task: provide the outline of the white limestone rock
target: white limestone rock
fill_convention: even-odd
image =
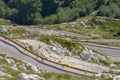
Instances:
[[[103,74],[106,80],[113,77],[111,74]]]
[[[5,28],[0,28],[0,33],[6,33],[7,32],[7,28],[3,27]]]
[[[114,77],[113,80],[120,80],[120,75],[118,75]]]
[[[111,62],[110,67],[116,67],[118,65],[116,65],[112,63]]]
[[[56,47],[52,47],[52,50],[55,51],[56,51]]]
[[[3,58],[1,55],[0,57],[1,61]]]
[[[9,59],[5,58],[5,63],[6,61],[9,65],[11,63]]]
[[[16,77],[19,78],[21,80],[46,80],[44,78],[34,74],[31,74],[21,73]]]
[[[15,64],[16,63],[14,59],[10,58],[6,58],[8,57],[4,58],[5,62],[7,62],[9,64]]]
[[[11,78],[13,77],[9,74],[5,73],[1,71],[0,72],[0,77],[7,77]]]
[[[40,73],[40,72],[37,67],[30,63],[29,63],[25,66],[30,67],[31,70],[36,73]]]
[[[103,56],[99,54],[98,53],[96,57],[100,60],[102,61],[106,61],[106,60],[105,56]]]
[[[87,50],[83,50],[82,53],[80,53],[82,57],[86,59],[87,61],[91,56],[92,54]]]
[[[15,63],[11,68],[14,70],[17,70],[18,72],[18,69]]]
[[[15,64],[17,62],[15,60],[10,58],[11,59],[7,59],[9,60],[11,64]]]
[[[111,74],[116,74],[118,71],[114,69],[112,69],[108,72]]]
[[[100,74],[95,74],[95,77],[98,78],[102,76],[102,73],[98,73]]]
[[[21,64],[21,65],[18,66],[26,71],[27,69],[25,64]]]

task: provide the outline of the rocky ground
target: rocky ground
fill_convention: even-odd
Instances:
[[[116,75],[120,73],[119,66],[120,65],[117,65],[111,62],[111,60],[107,57],[106,56],[99,53],[95,51],[89,49],[85,47],[78,53],[81,55],[74,55],[72,54],[78,51],[78,50],[69,51],[68,49],[64,47],[60,44],[56,42],[51,41],[52,45],[47,44],[43,42],[36,40],[27,40],[29,39],[25,40],[19,40],[21,45],[26,46],[28,49],[30,45],[32,48],[32,50],[36,51],[39,55],[50,60],[63,64],[82,69],[90,71],[93,71],[98,73],[100,73],[94,76],[99,80],[100,77],[103,76],[104,76],[104,79],[113,78],[113,77],[117,78],[113,80],[118,80],[116,79],[120,77]]]
[[[4,54],[0,54],[0,80],[48,80],[50,79],[47,79],[42,76],[43,74],[47,74],[48,73],[44,70],[41,70],[41,69],[33,65],[32,64],[25,61],[23,61],[16,59],[12,57],[8,57],[10,56]],[[115,80],[119,80],[120,79],[119,72],[120,74],[120,70],[111,69],[110,71],[109,69],[109,72],[100,73],[95,75],[95,77],[91,79],[91,78],[87,78],[87,79],[85,78],[84,80],[90,80],[88,79],[93,80],[95,80],[93,79],[98,80],[108,80],[106,79],[113,80],[111,79]],[[113,67],[117,66],[115,64],[111,64],[112,68]],[[97,68],[102,70],[102,68],[100,68],[97,64],[96,66]],[[87,68],[91,66],[86,67],[83,62],[79,60],[79,61],[83,63],[83,65]],[[73,59],[71,57],[70,56],[69,60]],[[54,79],[53,77],[51,80],[55,80],[56,78]],[[60,78],[58,79],[63,80],[65,79],[61,79]],[[67,58],[66,62],[68,60]],[[84,79],[82,78],[81,78],[79,79]],[[75,80],[73,79],[72,79],[70,80]],[[52,72],[51,74],[53,74]],[[55,75],[54,77],[56,77]],[[68,64],[69,66],[69,63]],[[80,67],[80,64],[79,65]]]
[[[107,72],[109,71],[109,67],[108,69],[107,67],[96,64],[93,64],[93,63],[92,59],[99,63],[100,59],[102,61],[107,61],[107,58],[106,57],[96,53],[91,50],[90,50],[86,48],[80,53],[79,54],[83,57],[79,58],[81,57],[77,55],[72,55],[73,53],[68,50],[69,49],[63,47],[59,44],[57,43],[53,43],[53,46],[45,44],[45,43],[39,41],[33,40],[21,40],[20,41],[25,43],[23,44],[28,44],[32,46],[34,51],[36,51],[41,56],[48,59],[59,63],[64,64],[75,67],[91,71],[98,72],[98,73],[101,72],[105,71]],[[81,59],[84,58],[84,61]],[[76,52],[78,51],[76,50],[75,50]]]
[[[98,52],[87,48],[83,46],[78,43],[77,44],[74,42],[70,42],[68,38],[68,40],[64,39],[55,39],[57,38],[47,36],[48,38],[44,41],[43,39],[43,41],[38,38],[38,36],[37,34],[37,38],[33,37],[32,37],[28,39],[17,39],[18,43],[27,48],[36,52],[41,56],[48,59],[49,60],[74,67],[90,71],[93,71],[99,73],[94,77],[98,80],[102,78],[104,75],[104,79],[101,80],[108,79],[119,80],[120,76],[120,62],[113,63],[110,58]],[[18,60],[17,59],[2,55],[0,57],[0,76],[1,80],[12,80],[16,79],[25,80],[43,80],[45,79],[38,74],[40,74],[44,73],[44,70],[42,70],[27,62]],[[9,31],[9,34],[10,37],[16,36],[20,37],[20,35],[23,36],[27,34],[29,34],[29,32],[26,33],[26,31],[22,29],[21,30],[19,33],[18,32],[19,29],[17,29],[13,32],[16,32],[16,35],[15,35],[10,36],[10,35],[15,33],[12,33],[12,29],[10,33]],[[24,35],[20,33],[22,32],[21,31],[24,32]],[[32,35],[35,36],[36,34]],[[45,39],[44,36],[43,38]],[[3,29],[2,31],[4,31]],[[41,36],[43,36],[42,34]],[[6,30],[5,31],[6,33]]]
[[[46,80],[44,78],[39,75],[42,74],[43,74],[44,70],[42,70],[39,68],[38,68],[35,66],[27,62],[16,59],[12,57],[10,57],[4,54],[0,54],[0,80]]]

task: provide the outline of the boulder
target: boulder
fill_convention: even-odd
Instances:
[[[6,62],[9,64],[15,64],[15,60],[14,59],[8,58],[6,56],[5,61]]]
[[[103,61],[107,61],[106,60],[105,56],[103,56],[99,54],[96,55],[96,56],[99,60]]]
[[[84,28],[88,27],[82,20],[81,23]]]
[[[104,74],[105,79],[107,80],[113,77],[111,74]]]
[[[20,73],[17,77],[18,79],[23,80],[46,80],[44,78],[34,74],[32,74]]]
[[[0,57],[1,61],[3,58],[1,55]]]
[[[25,66],[28,67],[29,67],[29,69],[36,73],[39,73],[40,72],[37,67],[30,63],[29,63]]]
[[[7,29],[5,28],[0,28],[0,33],[6,33],[7,31]]]
[[[116,65],[112,63],[111,62],[110,67],[116,67]]]
[[[7,77],[11,78],[13,77],[9,74],[5,73],[1,71],[0,72],[0,80],[1,80],[1,77]]]
[[[13,70],[17,70],[18,71],[17,65],[15,64],[11,67]]]
[[[87,60],[91,57],[91,53],[87,50],[83,50],[83,51],[84,52],[80,53],[83,58]]]
[[[108,72],[111,74],[116,74],[118,71],[114,69],[112,69]]]
[[[42,75],[43,74],[46,74],[48,72],[45,70],[41,70]]]
[[[98,78],[102,76],[102,73],[98,73],[100,74],[95,74],[95,77]]]
[[[11,63],[9,59],[5,58],[5,62],[9,64]]]
[[[52,50],[55,51],[56,51],[56,47],[52,47]]]
[[[10,58],[11,59],[7,59],[9,60],[11,64],[15,64],[17,62],[15,60]]]
[[[120,75],[118,75],[114,77],[113,80],[120,80]]]
[[[18,66],[26,71],[27,69],[26,70],[26,65],[25,64],[22,64]]]

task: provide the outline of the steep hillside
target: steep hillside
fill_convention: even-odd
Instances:
[[[36,52],[41,56],[49,60],[65,65],[67,65],[78,68],[90,71],[93,71],[99,73],[99,77],[98,75],[94,75],[100,78],[103,76],[106,78],[104,79],[108,78],[112,79],[114,76],[115,78],[117,74],[118,76],[120,71],[119,62],[113,62],[106,56],[94,50],[89,49],[81,45],[80,43],[73,41],[70,38],[72,37],[65,35],[57,35],[53,34],[45,35],[41,34],[36,31],[35,32],[29,31],[28,30],[21,27],[9,26],[2,26],[1,29],[1,31],[5,31],[2,34],[11,38],[20,44],[28,49],[32,50]],[[92,16],[88,16],[86,17],[81,19],[81,20],[77,20],[76,22],[72,23],[67,23],[61,24],[58,26],[65,25],[72,25],[67,27],[75,28],[73,27],[76,25],[82,20],[85,24],[90,25],[86,23],[85,22],[85,21],[88,22],[90,21],[86,19],[91,19],[94,17]],[[29,73],[25,72],[24,73],[26,74],[19,74],[23,76],[24,75],[30,76]],[[82,28],[84,27],[85,29],[84,24],[83,26],[81,22],[79,26]],[[106,19],[100,17],[99,19],[104,20]],[[51,28],[51,26],[53,27],[56,25],[50,25],[49,27]],[[43,76],[44,76],[48,78],[51,78],[43,74]],[[46,74],[51,76],[52,73],[51,73]],[[62,74],[56,74],[58,76]],[[75,39],[74,36],[71,38]],[[36,28],[32,28],[33,30]],[[66,28],[64,29],[68,29],[70,28]],[[56,28],[55,26],[54,30]],[[87,26],[88,30],[89,28]],[[65,76],[67,76],[66,73]],[[108,19],[107,21],[109,22]],[[96,25],[95,22],[94,24]],[[91,25],[90,28],[91,30]],[[103,29],[105,28],[100,28]],[[16,78],[17,74],[15,77]],[[85,79],[87,80],[86,77]],[[77,79],[79,80],[79,78]],[[109,77],[106,77],[107,76]]]
[[[19,43],[24,46],[36,52],[41,56],[48,59],[49,60],[51,60],[61,64],[67,65],[75,67],[84,69],[90,71],[94,71],[100,73],[106,71],[104,72],[109,72],[112,67],[110,66],[113,62],[106,56],[100,53],[93,50],[91,50],[81,45],[79,44],[81,43],[74,42],[67,40],[64,38],[61,39],[61,38],[54,36],[50,36],[46,35],[48,36],[41,35],[40,38],[41,39],[35,40],[28,39],[18,40],[20,41]],[[117,66],[115,67],[119,69]]]

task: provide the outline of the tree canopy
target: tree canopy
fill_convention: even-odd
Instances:
[[[43,24],[53,24],[72,21],[80,17],[83,17],[90,14],[91,13],[97,10],[98,10],[98,13],[95,15],[101,16],[105,16],[115,18],[120,18],[120,0],[0,0],[0,18],[3,18],[8,19],[14,22],[15,23],[23,25]]]

